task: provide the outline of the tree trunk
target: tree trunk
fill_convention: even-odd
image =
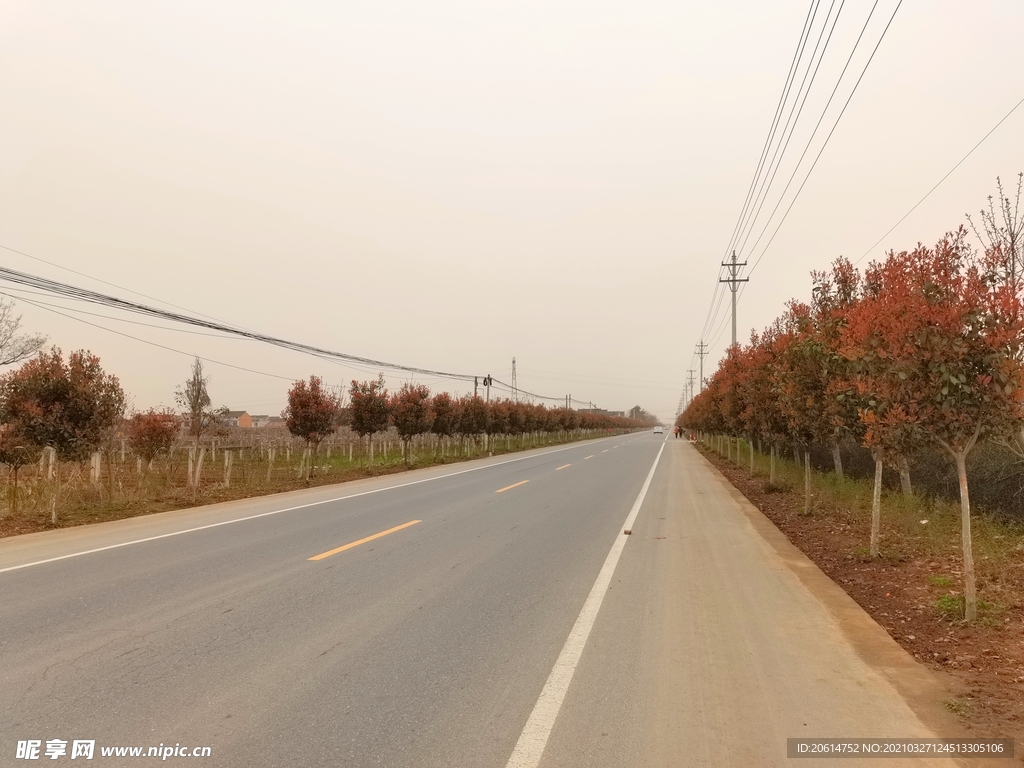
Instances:
[[[57,521],[57,504],[59,499],[61,488],[61,483],[60,466],[58,462],[56,469],[56,488],[51,507],[51,524],[56,527]]]
[[[810,454],[809,449],[805,449],[804,453],[805,485],[805,492],[804,515],[808,515],[810,511],[811,483]]]
[[[900,480],[902,492],[905,497],[910,497],[912,494],[912,488],[908,461],[904,455],[899,455],[897,459],[897,464]]]
[[[224,460],[225,474],[224,487],[229,489],[230,485],[231,473],[233,461],[233,451],[224,451]]]
[[[373,462],[373,443],[372,434],[369,437],[369,465],[372,466]]]
[[[307,451],[308,455],[305,480],[308,483],[311,477],[315,477],[315,459],[318,451],[319,443],[315,442],[309,444],[307,447]]]
[[[12,484],[10,490],[10,508],[12,516],[17,514],[18,488],[18,480],[19,466],[15,465],[12,468]]]
[[[769,484],[774,486],[776,483],[776,447],[774,443],[770,447],[770,461]]]
[[[799,467],[800,461],[800,452],[799,445],[795,444],[794,443],[793,448],[794,463]]]
[[[200,487],[202,474],[202,468],[206,452],[206,448],[202,446],[199,450],[198,458],[196,462],[194,478],[193,479],[193,499],[197,496]]]
[[[968,482],[966,472],[966,451],[956,452],[956,461],[961,501],[961,517],[964,581],[965,609],[965,620],[969,622],[977,619],[977,597],[973,553]]]
[[[834,444],[832,447],[832,453],[835,471],[840,480],[844,479],[844,474],[840,449],[838,444]]]
[[[113,500],[114,482],[114,469],[113,452],[111,449],[107,454],[107,466],[108,496],[108,505],[112,505]],[[122,463],[123,461],[123,440],[122,442]]]
[[[748,444],[749,451],[750,469],[750,473],[753,478],[754,472],[754,444],[752,438]]]
[[[268,459],[267,480],[268,484],[271,481],[272,477],[273,466],[276,450],[277,449],[272,447],[268,449]]]
[[[875,473],[872,504],[872,515],[869,553],[871,557],[879,557],[880,516],[880,502],[882,483],[883,462],[880,453],[875,453]]]
[[[411,463],[410,458],[411,460],[411,438],[406,438],[404,442],[403,447],[404,459],[406,467],[409,467]]]

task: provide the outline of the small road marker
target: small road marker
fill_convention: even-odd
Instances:
[[[570,464],[566,464],[556,468],[556,471],[558,471],[566,468],[571,466],[571,462]]]
[[[529,480],[523,480],[514,484],[501,488],[503,489],[499,489],[494,493],[502,493],[506,491],[520,486],[529,482]]]
[[[307,559],[310,561],[318,561],[368,542],[382,537],[422,522],[421,520],[414,520],[403,524],[347,544]]]

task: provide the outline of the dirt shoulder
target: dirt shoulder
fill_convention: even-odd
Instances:
[[[944,609],[956,595],[960,566],[956,551],[959,541],[951,541],[948,552],[937,552],[895,525],[886,530],[882,558],[872,559],[864,554],[870,531],[870,517],[857,509],[849,509],[827,493],[815,493],[811,513],[803,515],[803,489],[769,487],[765,477],[741,467],[698,444],[705,457],[831,579],[846,591],[900,645],[922,663],[953,676],[963,693],[945,703],[974,735],[1016,738],[1017,758],[1024,764],[1021,751],[1024,747],[1024,579],[1021,568],[1002,568],[998,574],[980,574],[981,596],[998,595],[998,611],[993,610],[984,621],[970,626],[951,617]]]

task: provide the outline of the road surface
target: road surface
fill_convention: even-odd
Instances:
[[[945,726],[937,707],[941,687],[735,492],[687,442],[644,433],[370,479],[353,483],[0,541],[0,765],[33,765],[16,757],[18,741],[64,739],[69,759],[73,740],[96,740],[95,765],[135,765],[139,759],[100,756],[103,746],[209,746],[209,758],[169,757],[166,762],[221,766],[689,766],[787,765],[787,737],[929,737]],[[797,765],[856,765],[859,761],[800,760]]]

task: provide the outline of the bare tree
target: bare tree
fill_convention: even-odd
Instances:
[[[220,422],[225,409],[211,409],[211,399],[206,388],[210,378],[203,374],[202,362],[197,356],[193,362],[191,377],[176,389],[175,399],[182,412],[182,419],[188,433],[194,444],[195,467],[187,482],[193,489],[193,495],[198,490],[205,450],[201,445],[201,440],[204,435],[214,432],[220,427]]]
[[[14,302],[0,298],[0,366],[13,364],[32,356],[41,349],[48,339],[42,335],[19,334],[21,323],[21,315],[14,315]]]
[[[973,230],[987,252],[998,254],[1002,267],[1002,277],[1005,282],[1019,291],[1022,287],[1021,282],[1024,278],[1024,213],[1020,206],[1021,196],[1024,189],[1024,171],[1018,175],[1018,185],[1013,200],[1005,193],[1001,180],[997,176],[998,204],[993,196],[988,196],[988,210],[980,210],[981,224],[981,231],[971,217],[967,216]]]

